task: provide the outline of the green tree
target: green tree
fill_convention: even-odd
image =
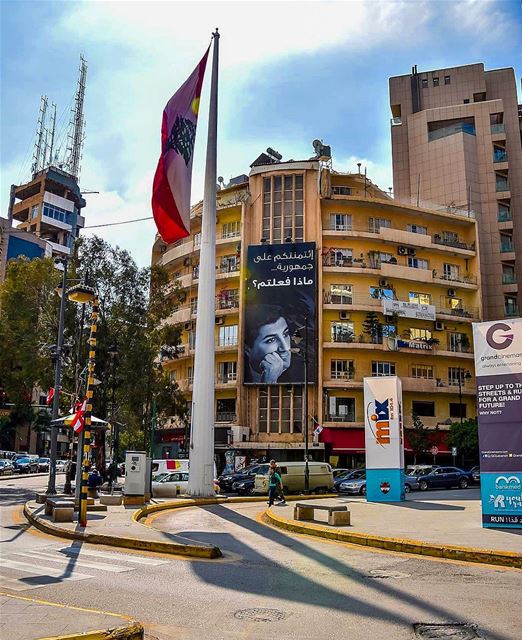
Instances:
[[[460,423],[460,421],[453,423],[450,428],[448,441],[451,447],[456,447],[464,460],[477,463],[479,458],[478,422],[476,418],[469,418]]]
[[[383,325],[379,319],[378,314],[372,311],[366,314],[366,317],[363,323],[363,333],[369,335],[372,343],[377,344],[382,342],[383,332]]]
[[[417,457],[423,453],[426,452],[430,444],[430,434],[431,430],[426,427],[420,418],[416,413],[412,413],[412,428],[408,430],[408,437],[414,456],[414,464],[417,464]]]

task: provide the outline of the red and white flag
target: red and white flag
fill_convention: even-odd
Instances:
[[[153,183],[152,206],[154,218],[160,235],[165,242],[170,243],[189,235],[190,231],[190,198],[193,155],[200,98],[202,85],[210,46],[193,73],[171,98],[164,109],[161,136],[161,152]]]
[[[76,434],[80,433],[84,427],[85,418],[86,402],[86,398],[81,405],[79,402],[76,407],[76,412],[71,425],[73,429]]]
[[[46,402],[47,406],[50,406],[52,404],[54,396],[54,388],[50,388],[48,393],[47,395]]]

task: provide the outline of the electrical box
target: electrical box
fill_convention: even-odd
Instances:
[[[147,456],[145,451],[127,451],[125,462],[125,477],[124,494],[128,496],[144,496],[149,483],[150,469],[150,465],[147,465]]]

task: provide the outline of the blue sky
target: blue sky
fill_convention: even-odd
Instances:
[[[369,178],[385,189],[392,185],[388,95],[388,77],[409,73],[415,63],[420,71],[484,61],[486,69],[514,66],[519,90],[522,67],[522,14],[519,0],[443,0],[315,2],[95,2],[1,1],[1,157],[2,215],[6,216],[9,185],[28,180],[41,93],[58,104],[58,118],[66,122],[75,88],[80,52],[88,59],[88,69],[85,111],[87,126],[80,187],[101,192],[87,197],[87,226],[150,216],[150,189],[159,151],[159,135],[163,105],[193,69],[208,44],[213,27],[220,26],[221,44],[218,174],[228,178],[248,171],[249,165],[268,145],[280,151],[286,159],[312,156],[311,140],[321,138],[332,147],[336,170],[355,170],[357,161],[367,166]],[[148,264],[155,230],[152,221],[92,230],[112,242],[130,250],[140,265]],[[209,73],[201,107],[193,179],[193,202],[202,196]]]

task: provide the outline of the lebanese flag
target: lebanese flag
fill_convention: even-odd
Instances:
[[[85,414],[86,406],[86,398],[82,404],[78,403],[76,407],[76,412],[71,425],[73,429],[76,434],[80,433],[84,427]]]
[[[171,98],[165,107],[163,114],[161,137],[161,152],[153,182],[152,205],[153,213],[157,228],[162,238],[167,244],[190,235],[190,199],[193,156],[200,97],[210,45],[203,57],[191,75]]]

